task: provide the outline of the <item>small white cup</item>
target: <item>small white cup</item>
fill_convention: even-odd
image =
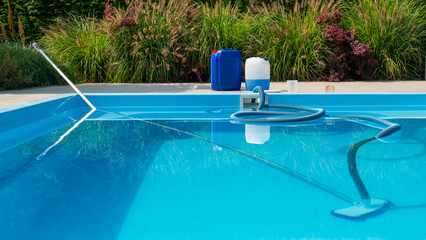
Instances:
[[[297,91],[297,86],[298,80],[287,80],[287,83],[288,93],[296,93]]]

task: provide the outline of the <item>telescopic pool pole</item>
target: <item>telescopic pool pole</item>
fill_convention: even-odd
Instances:
[[[34,48],[43,55],[43,56],[55,69],[63,78],[73,89],[92,109],[92,110],[96,110],[96,108],[79,90],[67,77],[53,62],[42,50],[38,45],[37,43],[33,43]]]

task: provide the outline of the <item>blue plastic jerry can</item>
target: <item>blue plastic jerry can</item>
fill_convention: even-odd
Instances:
[[[211,85],[213,90],[224,91],[241,90],[241,80],[242,70],[241,55],[238,50],[230,49],[224,49],[219,51],[213,50],[211,58]]]

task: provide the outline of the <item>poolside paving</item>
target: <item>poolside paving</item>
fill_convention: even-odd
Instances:
[[[298,82],[298,93],[325,93],[325,87],[328,85],[335,85],[335,93],[405,93],[426,92],[426,81],[360,81],[356,82]],[[83,84],[77,85],[81,92],[86,93],[222,93],[243,92],[241,91],[212,91],[210,83],[172,83],[170,84]],[[74,93],[73,89],[69,86],[52,86],[54,87],[34,88],[15,90],[0,91],[0,108],[10,106],[17,104],[65,93]],[[287,93],[287,87],[285,82],[272,82],[270,89],[280,91],[278,92]],[[241,88],[244,89],[244,83]]]

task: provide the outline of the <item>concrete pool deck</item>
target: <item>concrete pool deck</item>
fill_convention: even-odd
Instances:
[[[405,93],[426,92],[426,81],[370,81],[368,82],[298,82],[298,93],[325,93],[325,87],[328,85],[335,85],[335,93]],[[169,84],[81,84],[77,85],[81,92],[86,93],[237,93],[243,91],[212,91],[210,83],[171,83]],[[0,91],[0,108],[35,100],[60,94],[69,93],[74,93],[73,89],[69,86],[52,86],[54,87],[33,88],[18,90],[14,90]],[[287,92],[287,87],[285,82],[271,82],[270,90],[276,90],[285,93]],[[241,87],[244,89],[244,82]]]

